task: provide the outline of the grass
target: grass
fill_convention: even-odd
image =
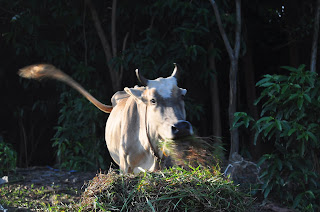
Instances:
[[[42,186],[35,186],[34,184],[28,185],[12,184],[0,185],[0,204],[5,208],[12,209],[8,211],[14,211],[14,209],[26,209],[37,210],[50,209],[56,209],[52,211],[57,211],[64,210],[68,208],[75,203],[72,201],[74,200],[73,196],[77,191],[69,189],[65,190],[59,190],[58,186],[54,187]]]
[[[136,175],[126,174],[121,176],[112,169],[106,174],[99,174],[89,183],[87,189],[82,195],[79,207],[84,211],[100,210],[103,211],[195,211],[248,211],[254,201],[251,197],[239,191],[238,186],[236,186],[230,181],[222,176],[218,169],[206,168],[200,166],[197,168],[191,168],[188,170],[177,167],[175,167],[161,171],[151,173],[147,172]]]
[[[218,167],[205,168],[203,166],[183,168],[175,166],[171,168],[151,173],[147,172],[138,175],[128,174],[119,174],[117,170],[112,169],[106,174],[100,173],[85,185],[86,188],[80,197],[75,198],[75,193],[80,192],[73,189],[63,189],[58,186],[49,186],[8,184],[0,186],[0,204],[6,208],[12,209],[21,208],[37,211],[110,211],[163,211],[249,211],[253,202],[253,198],[240,191],[239,187],[235,185],[229,180],[223,177]]]
[[[170,168],[155,172],[143,172],[137,175],[129,174],[119,174],[119,170],[110,169],[107,174],[99,173],[83,187],[87,188],[79,195],[80,190],[68,189],[66,187],[60,188],[58,184],[41,186],[30,184],[24,185],[14,184],[0,185],[0,204],[4,206],[15,208],[21,207],[33,210],[50,211],[155,211],[159,212],[166,211],[250,211],[253,201],[252,197],[242,192],[239,187],[235,185],[221,174],[218,161],[212,155],[216,147],[210,146],[208,141],[194,137],[190,137],[180,141],[174,141],[168,140],[162,141],[159,147],[165,154],[170,155],[172,162],[179,165]]]

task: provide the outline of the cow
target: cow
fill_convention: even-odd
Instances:
[[[186,119],[184,100],[187,90],[177,87],[177,80],[179,73],[177,66],[175,65],[173,73],[169,77],[165,78],[160,77],[154,80],[147,80],[137,69],[136,74],[138,79],[142,85],[141,87],[136,86],[132,88],[125,87],[123,91],[119,91],[114,94],[111,100],[112,106],[103,104],[96,99],[79,84],[66,74],[54,66],[49,64],[37,64],[25,67],[19,70],[19,74],[21,77],[34,79],[51,78],[64,82],[79,92],[98,108],[102,111],[110,114],[106,124],[105,133],[106,144],[111,156],[120,169],[124,173],[137,173],[143,171],[155,171],[159,169],[164,158],[164,152],[159,148],[159,143],[166,139],[172,140],[193,135],[193,129],[190,123]]]

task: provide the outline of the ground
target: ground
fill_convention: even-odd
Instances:
[[[96,174],[96,172],[73,172],[57,170],[50,167],[30,167],[32,168],[17,169],[15,173],[9,173],[9,183],[0,185],[0,203],[5,209],[9,209],[9,211],[24,211],[37,210],[47,208],[67,207],[73,203],[79,202],[81,193],[85,190],[85,183],[92,179]],[[2,211],[0,205],[0,212]]]
[[[15,173],[10,173],[9,178],[10,183],[0,185],[0,212],[5,211],[1,208],[1,204],[4,209],[8,209],[8,212],[15,211],[42,211],[46,209],[49,211],[64,211],[68,210],[73,211],[72,209],[79,201],[82,194],[86,187],[86,183],[97,175],[99,172],[74,172],[57,170],[49,167],[30,167],[32,168],[17,169]],[[284,212],[294,211],[283,207],[281,207],[271,202],[261,200],[257,199],[254,204],[252,211],[273,212],[271,211]]]

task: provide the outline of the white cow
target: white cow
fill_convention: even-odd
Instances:
[[[187,90],[177,87],[177,80],[178,70],[176,66],[171,76],[167,78],[159,78],[155,80],[147,80],[136,70],[137,77],[145,87],[126,88],[122,91],[117,92],[112,98],[112,106],[103,104],[97,100],[69,76],[52,65],[46,64],[40,64],[24,67],[19,71],[19,75],[26,78],[40,79],[46,77],[53,78],[66,83],[78,91],[103,112],[110,113],[109,117],[106,124],[105,137],[108,149],[113,160],[119,165],[121,170],[125,173],[138,172],[145,170],[154,171],[158,169],[163,158],[163,153],[159,147],[159,141],[166,139],[174,139],[186,136],[193,135],[193,130],[191,124],[185,120],[186,116],[183,97],[185,96]]]

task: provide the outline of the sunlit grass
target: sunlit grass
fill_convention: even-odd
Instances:
[[[6,208],[22,208],[34,210],[38,210],[51,209],[51,211],[58,211],[67,209],[74,204],[74,195],[70,195],[70,194],[78,192],[73,189],[61,190],[60,192],[58,186],[54,187],[42,186],[36,186],[33,184],[29,185],[9,184],[5,184],[0,186],[0,204]]]
[[[251,197],[239,191],[238,187],[234,185],[231,181],[223,177],[218,169],[199,167],[198,168],[182,169],[184,168],[175,167],[161,171],[151,173],[147,172],[136,175],[127,174],[123,175],[117,174],[114,170],[110,170],[107,174],[98,174],[88,185],[88,187],[82,196],[81,202],[82,210],[97,210],[108,211],[112,210],[133,211],[248,211],[253,201]]]

